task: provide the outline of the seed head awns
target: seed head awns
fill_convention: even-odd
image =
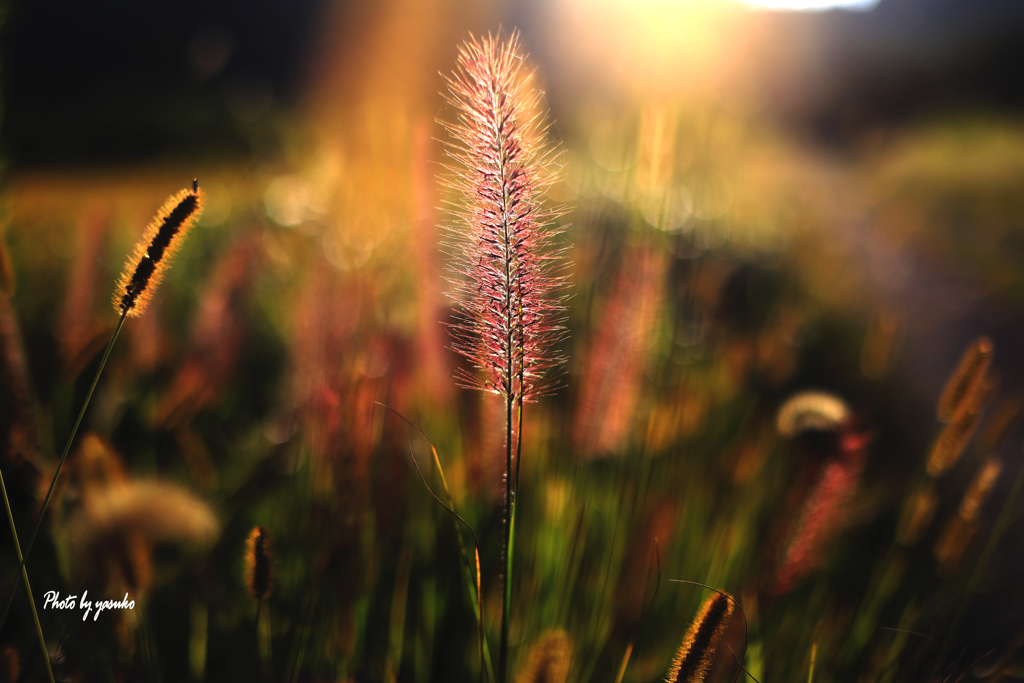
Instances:
[[[128,316],[137,316],[142,314],[185,235],[198,218],[202,210],[203,194],[194,179],[191,190],[185,189],[168,199],[151,222],[137,245],[120,278],[114,300],[115,309]]]
[[[717,593],[706,599],[686,634],[666,678],[667,683],[702,683],[706,678],[714,661],[718,643],[728,627],[735,608],[732,598],[724,593]]]
[[[505,42],[491,36],[466,42],[460,50],[457,67],[448,81],[448,100],[456,114],[456,121],[446,124],[449,132],[447,185],[460,197],[453,202],[454,223],[447,225],[450,270],[457,275],[451,296],[460,309],[449,329],[453,338],[452,348],[476,368],[459,374],[462,385],[529,401],[553,391],[552,375],[564,361],[556,346],[565,337],[564,298],[556,294],[564,285],[564,254],[552,241],[559,232],[553,223],[561,210],[546,206],[545,191],[553,179],[554,153],[545,145],[543,119],[538,110],[540,95],[520,53],[516,34]]]
[[[272,553],[269,536],[265,527],[255,526],[246,540],[245,569],[245,581],[248,589],[254,600],[260,603],[270,595],[272,584],[272,574],[271,569]]]

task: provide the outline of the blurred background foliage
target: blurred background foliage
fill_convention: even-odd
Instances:
[[[137,599],[137,609],[81,623],[79,613],[41,612],[51,657],[63,680],[463,681],[478,676],[476,629],[453,524],[419,483],[410,455],[440,496],[428,442],[376,402],[398,409],[435,442],[456,506],[480,536],[487,631],[495,644],[500,601],[501,404],[456,386],[444,323],[451,313],[438,227],[453,196],[436,181],[443,162],[443,80],[468,33],[518,29],[551,109],[550,139],[565,148],[553,200],[569,208],[561,223],[572,264],[564,388],[526,413],[512,641],[513,672],[526,671],[531,649],[545,634],[571,652],[568,681],[610,681],[659,680],[707,591],[668,579],[704,582],[737,596],[750,623],[747,643],[738,619],[724,640],[760,681],[1003,680],[1024,677],[1021,564],[1019,413],[1024,369],[1014,354],[1024,341],[1024,130],[1022,126],[1024,9],[1013,1],[885,0],[864,11],[770,12],[724,2],[386,0],[213,3],[10,3],[2,28],[2,240],[0,458],[19,531],[26,534],[116,318],[109,300],[126,254],[162,200],[198,176],[208,203],[146,315],[127,324],[101,382],[29,567],[37,603],[45,590]],[[934,407],[964,348],[982,334],[994,341],[993,388],[975,441],[947,474],[929,478],[924,465],[942,427]],[[792,438],[777,433],[776,414],[788,397],[812,388],[845,400],[852,417],[840,425]],[[43,666],[22,589],[0,637],[5,680],[38,680]],[[273,538],[274,584],[261,621],[243,580],[244,541],[256,524]],[[97,519],[89,505],[117,488],[140,492],[134,521]],[[993,458],[1003,465],[993,491],[969,520],[961,499]],[[8,533],[0,534],[0,597],[13,588],[17,565]],[[901,515],[930,501],[930,518],[913,541],[897,535]],[[779,568],[799,555],[801,537],[808,545],[791,585],[782,586]],[[724,646],[711,676],[725,681],[738,671]],[[215,541],[203,531],[207,511],[219,522]],[[174,529],[145,521],[159,513]]]

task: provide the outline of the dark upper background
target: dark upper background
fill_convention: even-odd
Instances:
[[[303,69],[318,13],[324,10],[319,0],[183,2],[139,2],[119,0],[94,4],[46,0],[15,3],[3,29],[3,149],[13,167],[54,167],[142,161],[166,155],[239,153],[245,146],[241,127],[262,117],[274,103],[295,104],[301,88]]]
[[[2,30],[3,155],[13,169],[74,167],[147,161],[191,155],[243,155],[269,112],[299,104],[326,16],[331,15],[332,41],[357,40],[369,12],[350,2],[329,3],[325,0],[219,0],[204,3],[134,2],[123,0],[95,3],[48,0],[13,3]],[[757,60],[765,113],[805,139],[846,148],[867,132],[899,126],[935,115],[966,109],[998,112],[1019,111],[1024,101],[1024,39],[1024,4],[1013,0],[885,0],[867,12],[768,13],[761,18],[768,36],[763,50],[814,36],[813,45],[797,64],[773,61],[770,53]],[[531,35],[543,20],[538,2],[526,2],[505,11],[505,23],[520,26],[536,60],[543,62],[547,53]]]

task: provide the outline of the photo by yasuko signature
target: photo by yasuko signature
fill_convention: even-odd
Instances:
[[[58,609],[67,610],[76,609],[85,610],[81,620],[85,621],[94,610],[93,621],[97,621],[102,611],[116,609],[134,609],[136,601],[130,600],[127,592],[122,600],[99,600],[93,601],[88,599],[88,590],[84,591],[80,599],[75,595],[68,595],[61,599],[60,592],[51,590],[44,593],[44,609]]]

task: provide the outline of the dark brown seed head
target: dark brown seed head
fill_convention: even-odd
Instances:
[[[271,564],[272,554],[269,537],[265,527],[256,526],[249,535],[246,545],[245,568],[245,578],[248,589],[255,601],[261,602],[269,596],[272,585],[272,577]]]
[[[161,279],[171,259],[189,228],[194,224],[202,210],[203,195],[194,179],[192,191],[182,190],[167,201],[147,228],[119,280],[114,302],[115,308],[126,315],[133,316],[141,315]]]
[[[731,599],[726,593],[716,593],[705,601],[686,634],[666,678],[668,683],[700,683],[704,681],[714,660],[717,645],[729,624],[735,608]]]

